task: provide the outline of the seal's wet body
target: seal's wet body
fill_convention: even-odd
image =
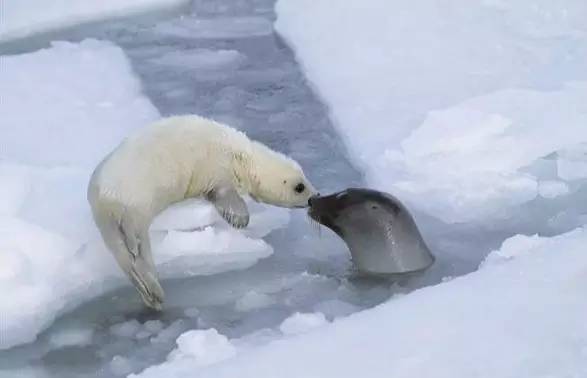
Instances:
[[[375,275],[402,275],[424,270],[431,266],[435,259],[423,239],[412,216],[401,202],[389,194],[368,189],[349,188],[343,191],[326,196],[319,196],[311,198],[309,214],[312,219],[331,229],[341,237],[349,247],[353,261],[360,272]]]

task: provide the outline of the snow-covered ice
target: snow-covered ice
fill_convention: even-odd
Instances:
[[[558,153],[562,180],[573,178],[573,172],[584,172],[585,155],[573,153],[587,141],[587,71],[583,68],[587,57],[587,4],[581,1],[539,2],[463,1],[409,3],[372,0],[367,2],[305,1],[280,0],[277,4],[277,29],[293,47],[310,80],[327,104],[355,159],[365,169],[370,185],[394,193],[414,208],[447,222],[490,222],[515,214],[520,206],[536,199],[539,177],[526,174],[523,169],[548,155]]]
[[[85,23],[126,16],[133,14],[139,14],[176,8],[188,3],[189,0],[103,0],[90,2],[71,0],[20,0],[16,1],[0,1],[0,41],[24,38],[32,35],[66,28]]]
[[[157,118],[159,114],[148,99],[142,95],[140,82],[133,73],[128,61],[121,49],[110,44],[94,40],[87,40],[79,44],[57,42],[50,48],[27,54],[0,56],[0,80],[3,84],[0,112],[3,116],[1,133],[2,139],[2,161],[49,167],[56,166],[93,167],[130,132]]]
[[[11,91],[3,93],[0,108],[3,118],[0,136],[2,143],[0,161],[0,250],[0,281],[4,289],[12,293],[14,300],[1,302],[0,349],[31,341],[60,314],[117,286],[129,284],[104,246],[93,224],[85,193],[89,176],[95,165],[130,132],[159,117],[158,112],[142,93],[141,87],[121,49],[110,43],[87,39],[80,44],[56,43],[50,48],[27,54],[1,57],[0,81]],[[272,248],[260,238],[274,229],[285,226],[289,219],[288,212],[251,204],[251,227],[244,233],[231,229],[209,205],[201,202],[190,202],[183,207],[179,205],[162,214],[153,227],[154,256],[162,277],[184,277],[245,268],[272,253]]]
[[[147,370],[137,377],[182,377],[187,370],[201,377],[284,377],[350,378],[364,375],[367,370],[369,377],[434,377],[443,378],[466,377],[492,378],[500,377],[535,378],[560,377],[584,377],[587,373],[587,325],[585,321],[587,302],[584,289],[587,284],[587,228],[580,228],[555,237],[517,236],[506,241],[502,247],[494,252],[477,272],[405,295],[398,296],[377,307],[325,325],[291,339],[273,340],[263,346],[240,349],[235,357],[221,364],[201,368],[193,360],[188,366],[184,363],[173,366],[168,363]]]
[[[392,173],[391,178],[379,184],[416,204],[420,208],[451,222],[460,222],[485,219],[505,209],[515,210],[516,206],[536,198],[538,192],[548,198],[552,196],[552,185],[548,188],[538,183],[539,179],[520,170],[546,156],[587,141],[587,82],[564,86],[560,91],[547,92],[524,90],[505,90],[468,100],[448,109],[430,113],[421,125],[402,141],[399,150],[387,150],[376,169]],[[558,194],[565,194],[561,188]]]
[[[323,313],[326,316],[331,318],[344,317],[356,312],[360,309],[356,306],[338,299],[332,299],[330,300],[324,301],[318,304],[313,308],[315,311]]]
[[[292,315],[283,321],[279,328],[281,332],[287,335],[295,335],[305,333],[322,326],[328,323],[324,315],[320,312],[314,313],[301,313],[297,312]]]
[[[197,368],[214,364],[233,357],[236,353],[236,349],[225,336],[220,334],[214,329],[209,329],[205,330],[192,330],[184,333],[177,338],[177,349],[171,352],[166,363],[146,369],[146,370],[138,376],[159,377],[166,377],[170,374],[179,374],[183,376],[193,375]],[[128,377],[138,377],[134,373]]]
[[[587,282],[587,70],[587,3],[579,0],[546,1],[457,0],[424,2],[279,0],[276,28],[293,50],[312,87],[324,100],[354,162],[366,173],[367,185],[395,193],[413,209],[439,259],[426,281],[440,284],[413,292],[396,286],[363,284],[340,276],[342,241],[302,234],[301,217],[250,202],[251,227],[238,233],[227,226],[210,205],[197,200],[175,206],[159,216],[151,230],[158,267],[164,277],[186,277],[248,267],[274,252],[268,243],[279,246],[279,252],[247,271],[170,281],[169,311],[155,320],[126,305],[119,316],[102,309],[104,297],[60,318],[35,347],[8,351],[2,363],[22,353],[25,362],[6,372],[11,376],[65,375],[65,368],[38,369],[30,364],[67,359],[55,355],[80,347],[95,351],[96,360],[79,370],[90,375],[96,367],[106,375],[125,376],[167,358],[136,377],[358,377],[384,377],[575,378],[587,376],[587,298],[584,293]],[[51,48],[26,55],[0,57],[2,90],[0,140],[0,282],[16,300],[0,306],[0,349],[32,340],[57,317],[83,302],[128,283],[100,242],[90,216],[84,193],[91,167],[125,135],[158,116],[121,50],[110,43],[88,40],[80,44],[54,43]],[[129,53],[150,97],[165,115],[193,108],[259,136],[306,164],[324,191],[351,184],[345,160],[321,110],[307,105],[311,96],[284,46],[273,38],[270,1],[193,1],[191,15],[150,25],[111,30],[110,38],[117,39]],[[0,4],[1,36],[15,38],[42,30],[90,21],[85,16],[48,19],[60,12],[46,11],[43,18],[13,19],[5,23],[4,9],[22,11],[32,0]],[[460,257],[479,270],[462,277],[440,277],[455,271]],[[131,0],[115,4],[128,10],[131,4],[155,4],[155,0]],[[86,8],[91,11],[114,4],[110,1]]]

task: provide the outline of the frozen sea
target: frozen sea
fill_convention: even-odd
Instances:
[[[587,277],[587,166],[586,5],[577,0],[504,3],[496,0],[415,3],[291,0],[224,1],[198,0],[185,7],[184,1],[162,0],[182,6],[109,22],[92,22],[0,44],[1,54],[28,53],[17,57],[2,57],[1,124],[0,192],[0,283],[14,295],[0,303],[0,377],[181,377],[191,374],[213,377],[356,377],[365,373],[364,361],[370,361],[371,377],[584,377],[587,373],[586,283]],[[242,232],[224,227],[210,207],[195,202],[171,210],[153,229],[166,296],[164,313],[146,311],[135,292],[97,240],[84,197],[86,175],[99,158],[130,131],[159,116],[193,112],[222,121],[298,160],[322,194],[354,186],[370,186],[391,192],[406,200],[438,262],[422,276],[401,283],[357,277],[344,244],[328,230],[311,224],[303,211],[288,211],[252,204],[252,227]],[[71,41],[38,52],[56,38]],[[115,1],[103,5],[126,7]]]
[[[251,337],[252,343],[277,338],[269,330],[278,328],[282,321],[293,313],[321,311],[330,319],[373,306],[387,299],[393,291],[390,282],[353,280],[349,256],[343,243],[326,229],[319,230],[311,225],[303,211],[291,212],[290,224],[271,232],[265,239],[274,249],[274,254],[248,269],[192,278],[163,280],[166,292],[166,310],[161,314],[145,311],[135,291],[128,285],[85,303],[59,318],[32,343],[0,351],[0,364],[8,376],[85,377],[114,377],[138,372],[151,365],[162,362],[174,347],[176,338],[188,329],[214,328],[229,338]],[[346,150],[328,118],[328,111],[312,91],[296,63],[292,52],[273,30],[274,13],[272,1],[254,2],[202,2],[183,15],[154,22],[137,20],[112,22],[69,31],[71,41],[89,37],[112,41],[123,49],[140,79],[145,93],[162,115],[195,113],[219,120],[245,131],[250,136],[298,160],[314,184],[324,193],[364,185],[360,173],[349,161]],[[27,45],[38,47],[42,37],[20,43],[16,50],[27,51]],[[12,43],[6,51],[16,51]]]

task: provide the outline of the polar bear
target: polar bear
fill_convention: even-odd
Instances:
[[[244,134],[230,127],[193,114],[162,119],[128,137],[97,166],[91,177],[88,189],[88,200],[91,206],[94,220],[106,245],[138,291],[147,306],[158,310],[162,308],[164,293],[159,283],[152,256],[149,235],[149,227],[154,217],[170,205],[188,198],[203,197],[210,201],[225,220],[234,227],[240,228],[248,226],[249,216],[246,204],[240,194],[247,194],[256,201],[287,208],[300,208],[308,206],[308,199],[317,193],[296,162],[258,142],[251,140]]]

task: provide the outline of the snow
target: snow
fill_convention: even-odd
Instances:
[[[51,48],[23,55],[1,56],[0,82],[11,91],[3,92],[0,107],[3,119],[0,135],[2,142],[0,164],[0,283],[6,291],[12,293],[13,300],[1,302],[0,349],[30,342],[58,316],[81,303],[103,294],[116,287],[130,285],[105,247],[93,223],[86,197],[87,182],[94,166],[130,132],[159,117],[158,112],[142,93],[141,86],[121,49],[111,43],[94,40],[86,40],[80,43],[54,43]],[[194,276],[246,268],[274,252],[261,238],[273,230],[287,225],[290,216],[287,211],[250,203],[251,225],[244,233],[228,226],[209,204],[197,200],[172,207],[157,218],[151,233],[156,263],[162,279]],[[149,337],[148,330],[131,330],[127,324],[114,330],[115,334],[130,334],[134,337]],[[183,329],[167,333],[160,338],[176,337]]]
[[[134,74],[123,52],[110,44],[92,40],[87,40],[78,45],[64,42],[55,42],[52,48],[28,54],[9,56],[0,56],[0,80],[5,88],[10,88],[9,92],[3,89],[0,111],[3,115],[2,140],[2,159],[23,164],[49,166],[73,165],[94,166],[130,132],[157,118],[159,114],[148,99],[141,95],[141,86]],[[112,87],[107,87],[102,83],[110,83]]]
[[[201,377],[300,377],[341,378],[363,376],[367,370],[370,377],[476,377],[480,378],[513,377],[521,378],[582,377],[587,374],[587,327],[585,320],[587,301],[584,291],[587,281],[587,228],[579,228],[570,232],[553,237],[525,236],[519,235],[505,241],[501,248],[491,253],[478,271],[435,286],[421,289],[408,295],[399,295],[377,307],[324,325],[324,320],[317,321],[321,326],[305,334],[279,340],[274,339],[262,346],[241,348],[235,356],[221,364],[202,366],[193,361],[173,365],[168,362],[149,369],[136,377],[182,377],[188,371]],[[302,318],[299,314],[287,320],[299,325],[314,323],[319,318],[314,314],[307,314]],[[237,343],[229,339],[223,343]]]
[[[322,326],[328,323],[323,313],[301,313],[297,312],[299,313],[295,313],[283,321],[279,328],[282,333],[286,335],[295,335],[299,334],[306,333],[314,329]]]
[[[169,356],[167,361],[160,365],[149,368],[141,375],[157,377],[167,376],[170,370],[177,374],[181,374],[182,376],[193,375],[193,371],[199,367],[211,365],[233,357],[236,353],[236,349],[225,336],[220,334],[214,329],[206,330],[192,330],[184,333],[176,339],[178,347]],[[135,373],[128,376],[131,377],[136,377]]]
[[[167,363],[147,370],[137,377],[180,377],[188,371],[201,377],[355,377],[359,376],[382,377],[582,377],[587,375],[587,297],[583,294],[587,281],[587,225],[568,231],[571,224],[587,223],[583,210],[575,205],[584,200],[587,134],[587,73],[583,67],[587,56],[587,5],[580,1],[503,2],[498,0],[407,3],[380,0],[339,2],[279,0],[277,4],[277,30],[293,48],[310,81],[326,103],[353,156],[367,174],[368,184],[398,195],[416,209],[444,222],[492,225],[523,215],[549,218],[546,206],[554,206],[550,232],[568,230],[555,236],[512,235],[481,261],[478,271],[403,295],[399,294],[375,308],[338,319],[336,313],[353,312],[341,301],[327,302],[314,306],[315,311],[326,310],[335,321],[328,323],[323,313],[295,313],[281,324],[280,330],[295,337],[278,338],[271,329],[249,336],[262,344],[244,342],[245,338],[226,341],[239,346],[236,355],[220,364],[205,366]]]
[[[118,18],[134,14],[139,14],[177,8],[187,3],[189,0],[102,0],[89,3],[75,0],[20,0],[16,1],[4,1],[0,3],[0,41],[18,39],[41,33],[53,31],[91,22],[112,18]]]
[[[395,182],[381,183],[403,197],[411,200],[430,214],[441,214],[442,218],[450,222],[462,222],[491,217],[496,209],[511,208],[536,198],[537,191],[543,192],[538,187],[538,179],[520,170],[541,158],[587,140],[587,105],[584,100],[587,96],[587,82],[566,86],[560,91],[546,92],[523,90],[504,90],[468,100],[448,109],[430,113],[421,125],[402,141],[400,150],[387,150],[378,169],[389,172],[395,171]],[[427,204],[420,198],[428,198]],[[559,127],[564,121],[564,128]]]
[[[178,349],[174,357],[179,359],[184,358],[192,358],[202,365],[206,364],[211,364],[230,357],[235,353],[235,349],[229,342],[225,336],[221,335],[214,329],[208,330],[195,330],[189,331],[181,335],[177,340]]]
[[[336,299],[330,300],[324,301],[318,304],[313,308],[315,311],[323,313],[326,316],[330,318],[344,317],[349,315],[360,310],[358,307],[346,302]]]
[[[519,207],[536,199],[541,175],[530,175],[524,170],[546,156],[556,153],[561,181],[584,178],[586,157],[584,147],[587,140],[587,72],[583,69],[587,56],[587,3],[573,0],[552,3],[547,1],[531,2],[474,1],[454,0],[447,2],[435,1],[419,4],[373,0],[368,2],[302,1],[280,0],[277,4],[277,30],[293,48],[309,79],[331,109],[332,117],[345,138],[351,154],[365,171],[370,185],[393,193],[414,208],[449,223],[471,222],[490,223],[518,212]]]
[[[105,360],[111,375],[126,376],[168,352],[174,339],[177,345],[164,362],[131,377],[356,377],[380,377],[577,378],[587,376],[587,249],[587,70],[587,3],[577,0],[547,1],[459,0],[419,2],[278,0],[276,29],[293,49],[311,84],[327,105],[353,159],[366,174],[368,186],[394,193],[419,214],[442,221],[422,228],[445,239],[430,239],[447,266],[458,253],[465,254],[480,269],[461,277],[445,277],[441,283],[408,293],[382,286],[360,291],[323,273],[288,272],[272,280],[233,287],[239,278],[219,276],[216,289],[198,295],[197,308],[173,308],[163,320],[137,320],[135,311],[105,322],[106,338],[114,340]],[[32,341],[60,315],[115,288],[130,285],[100,241],[85,198],[86,182],[94,165],[127,134],[161,116],[146,97],[123,51],[110,43],[88,40],[78,44],[54,43],[51,48],[24,55],[0,57],[2,91],[0,141],[0,284],[12,299],[0,303],[0,350]],[[153,72],[173,70],[211,87],[217,81],[227,85],[214,96],[203,96],[219,119],[246,127],[248,123],[236,117],[235,109],[261,113],[273,129],[298,117],[297,103],[282,106],[283,97],[253,97],[237,83],[218,80],[254,63],[255,56],[241,46],[274,38],[270,19],[221,10],[222,2],[196,1],[196,14],[140,29],[142,35],[166,46],[136,50]],[[263,239],[273,230],[290,226],[288,212],[250,202],[251,226],[242,232],[231,229],[208,203],[194,200],[172,207],[156,219],[151,231],[158,268],[163,278],[179,278],[247,268],[274,252]],[[179,0],[108,0],[89,5],[66,0],[0,2],[0,42],[93,21],[184,4]],[[104,353],[100,330],[63,321],[68,326],[47,331],[48,350],[97,344],[98,353]],[[283,76],[296,71],[288,64],[247,73],[246,81],[281,85]],[[279,245],[305,262],[317,254],[317,239],[304,236],[291,245]],[[325,158],[302,139],[282,142],[308,161]],[[26,366],[0,372],[9,376],[45,376],[44,370]],[[172,87],[165,94],[179,99],[192,90]],[[488,254],[480,245],[488,240],[500,247]],[[337,248],[325,248],[320,257],[337,256]],[[384,303],[361,313],[364,303]],[[132,344],[139,353],[127,353]]]

